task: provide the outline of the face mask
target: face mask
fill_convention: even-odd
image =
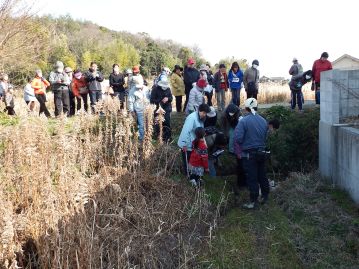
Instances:
[[[57,71],[58,73],[62,73],[64,69],[62,68],[57,68]]]
[[[259,66],[254,64],[251,66],[255,69],[259,68],[257,67]]]
[[[311,79],[311,76],[307,75],[304,77],[308,80]]]
[[[74,76],[76,79],[80,79],[82,75],[81,74],[77,74]]]

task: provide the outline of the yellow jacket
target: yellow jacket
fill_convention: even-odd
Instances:
[[[185,95],[185,87],[183,79],[184,78],[175,73],[173,73],[170,80],[171,84],[172,94],[175,96],[181,96]]]

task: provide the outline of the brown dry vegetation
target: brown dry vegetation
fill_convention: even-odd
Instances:
[[[146,114],[147,135],[141,146],[133,135],[135,131],[132,118],[117,111],[119,103],[108,101],[102,105],[107,117],[101,118],[84,114],[74,119],[48,120],[44,118],[23,116],[11,126],[1,129],[0,134],[1,175],[0,190],[0,268],[71,268],[146,268],[188,268],[196,257],[198,248],[194,247],[207,235],[207,228],[211,226],[209,205],[203,197],[179,183],[167,179],[178,153],[165,146],[157,147],[152,144],[151,129],[153,110],[149,109]]]

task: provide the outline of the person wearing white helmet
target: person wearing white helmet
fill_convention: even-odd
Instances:
[[[250,193],[250,202],[243,205],[244,208],[251,209],[255,208],[258,204],[259,192],[259,187],[261,188],[262,198],[262,203],[267,202],[269,193],[269,183],[267,179],[265,165],[266,153],[265,149],[266,145],[266,140],[268,129],[268,124],[266,120],[257,113],[257,108],[258,104],[256,98],[250,98],[245,101],[245,109],[247,113],[238,123],[235,132],[236,133],[235,138],[241,149],[241,153],[240,155],[247,183]]]
[[[70,108],[69,91],[70,79],[68,75],[64,70],[64,66],[62,62],[61,61],[57,61],[55,65],[55,70],[50,73],[49,80],[50,83],[54,94],[55,110],[55,116],[60,116],[62,113],[66,116],[68,116]]]

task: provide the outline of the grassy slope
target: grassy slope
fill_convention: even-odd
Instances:
[[[232,187],[235,182],[235,177],[206,178],[205,190],[213,204],[218,204],[223,197],[228,198],[219,227],[210,241],[208,249],[204,249],[197,268],[359,268],[359,210],[343,191],[333,188],[320,180],[316,174],[308,175],[293,174],[288,180],[281,183],[280,187],[272,193],[270,203],[254,211],[242,210],[239,205],[248,197],[247,191],[242,191],[239,204],[235,203],[232,194]],[[180,130],[183,116],[173,113],[173,120],[174,133],[177,134]],[[228,156],[222,161],[228,162]]]

